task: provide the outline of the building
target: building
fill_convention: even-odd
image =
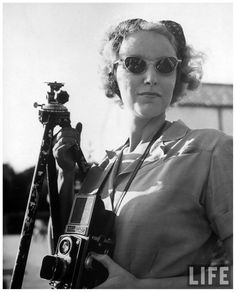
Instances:
[[[233,85],[225,84],[203,83],[198,90],[193,91],[189,91],[186,97],[176,104],[169,109],[167,113],[167,119],[172,120],[176,120],[180,119],[184,122],[191,128],[212,128],[221,130],[229,135],[233,135]]]

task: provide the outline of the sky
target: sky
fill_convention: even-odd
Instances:
[[[223,2],[213,3],[134,3],[7,3],[3,4],[3,162],[8,163],[18,172],[34,165],[37,161],[44,128],[38,119],[38,110],[33,107],[33,102],[45,103],[48,88],[45,82],[57,81],[65,83],[64,89],[70,94],[70,101],[66,104],[71,115],[71,122],[74,127],[79,120],[83,124],[82,145],[85,155],[91,154],[98,161],[104,154],[104,150],[114,147],[125,139],[125,128],[118,109],[114,107],[111,101],[106,98],[100,84],[100,80],[98,72],[99,56],[99,51],[104,34],[110,26],[128,18],[144,18],[148,20],[154,20],[170,19],[178,22],[183,26],[187,42],[197,50],[204,52],[207,56],[204,66],[203,82],[222,83],[233,84],[233,8],[232,4]]]

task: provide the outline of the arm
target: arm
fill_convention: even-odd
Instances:
[[[191,288],[189,289],[196,288],[203,288],[203,287],[199,285],[193,286],[188,284],[189,282],[189,276],[183,276],[181,277],[174,277],[155,279],[138,279],[137,282],[137,288],[157,288],[161,289],[161,288],[165,289],[166,288],[170,289],[183,288]],[[229,281],[229,285],[223,287],[221,281],[220,283],[220,279],[222,276],[220,275],[220,271],[219,269],[215,270],[215,274],[211,275],[213,276],[212,281],[212,285],[207,285],[207,288],[233,288],[233,236],[230,236],[230,237],[224,240],[223,242],[229,263],[229,272],[226,273],[228,279],[224,279]],[[196,282],[201,283],[201,280],[200,275],[195,275],[194,278]]]
[[[116,263],[107,255],[93,254],[94,259],[98,261],[104,265],[108,269],[109,275],[108,279],[103,283],[95,288],[102,289],[117,289],[115,288],[124,289],[171,289],[186,288],[191,289],[195,288],[197,289],[205,287],[198,285],[195,286],[189,285],[189,276],[182,276],[163,278],[155,278],[139,279],[120,266]],[[222,287],[219,281],[220,277],[220,272],[218,269],[212,280],[212,285],[208,285],[207,288],[233,288],[233,236],[231,236],[226,239],[223,242],[229,263],[229,273],[226,274],[229,285]],[[200,283],[201,279],[201,275],[195,275],[194,280]]]
[[[152,278],[144,279],[139,279],[117,264],[107,255],[93,254],[94,259],[95,259],[101,263],[108,269],[109,275],[108,279],[103,283],[95,288],[100,289],[149,289],[159,288],[157,289],[166,288],[190,288],[187,285],[187,277],[178,277],[162,278],[156,279]]]
[[[93,254],[94,259],[95,259],[101,263],[108,269],[109,275],[108,279],[103,283],[95,288],[100,289],[161,289],[176,289],[180,288],[185,289],[185,288],[192,289],[194,288],[199,289],[204,287],[200,285],[190,286],[189,283],[189,276],[180,276],[164,278],[153,278],[139,279],[117,264],[107,255]],[[220,273],[218,269],[211,280],[213,280],[212,285],[208,285],[207,288],[232,288],[232,268],[230,268],[231,275],[229,275],[229,279],[230,285],[226,287],[222,287],[219,283]],[[231,248],[232,246],[232,238],[230,238],[224,243]],[[195,274],[194,279],[200,283],[201,279],[200,275],[196,276]]]
[[[76,144],[80,143],[80,132],[72,128],[62,128],[58,133],[55,138],[53,142],[53,154],[55,158],[58,172],[58,176],[57,181],[58,185],[59,215],[61,220],[60,223],[60,230],[64,231],[65,226],[67,223],[70,212],[72,206],[74,195],[74,190],[75,168],[75,163],[73,155],[71,151],[71,147]],[[49,228],[49,234],[51,237],[51,230],[52,226],[50,221]]]
[[[73,201],[74,195],[74,186],[75,170],[68,171],[64,171],[61,169],[59,169],[58,174],[58,191],[59,197],[60,215],[62,227],[63,231],[67,223],[70,213]]]

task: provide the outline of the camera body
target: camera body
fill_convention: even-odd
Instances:
[[[100,196],[92,194],[82,194],[75,195],[75,197],[69,219],[65,229],[65,233],[59,237],[56,249],[54,255],[48,255],[44,257],[41,268],[40,277],[45,279],[50,280],[50,284],[53,288],[62,289],[85,288],[93,288],[105,281],[108,276],[108,272],[105,267],[90,256],[91,252],[112,255],[113,245],[111,230],[115,216],[113,212],[105,210],[105,208]]]

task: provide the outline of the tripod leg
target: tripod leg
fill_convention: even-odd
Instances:
[[[45,175],[51,143],[53,133],[54,132],[49,122],[45,127],[39,156],[37,164],[35,168],[33,179],[29,196],[26,210],[21,234],[20,242],[15,264],[13,271],[10,288],[13,289],[20,289],[22,285],[27,260],[34,226],[36,214],[38,206],[39,197],[42,191],[42,187]]]

